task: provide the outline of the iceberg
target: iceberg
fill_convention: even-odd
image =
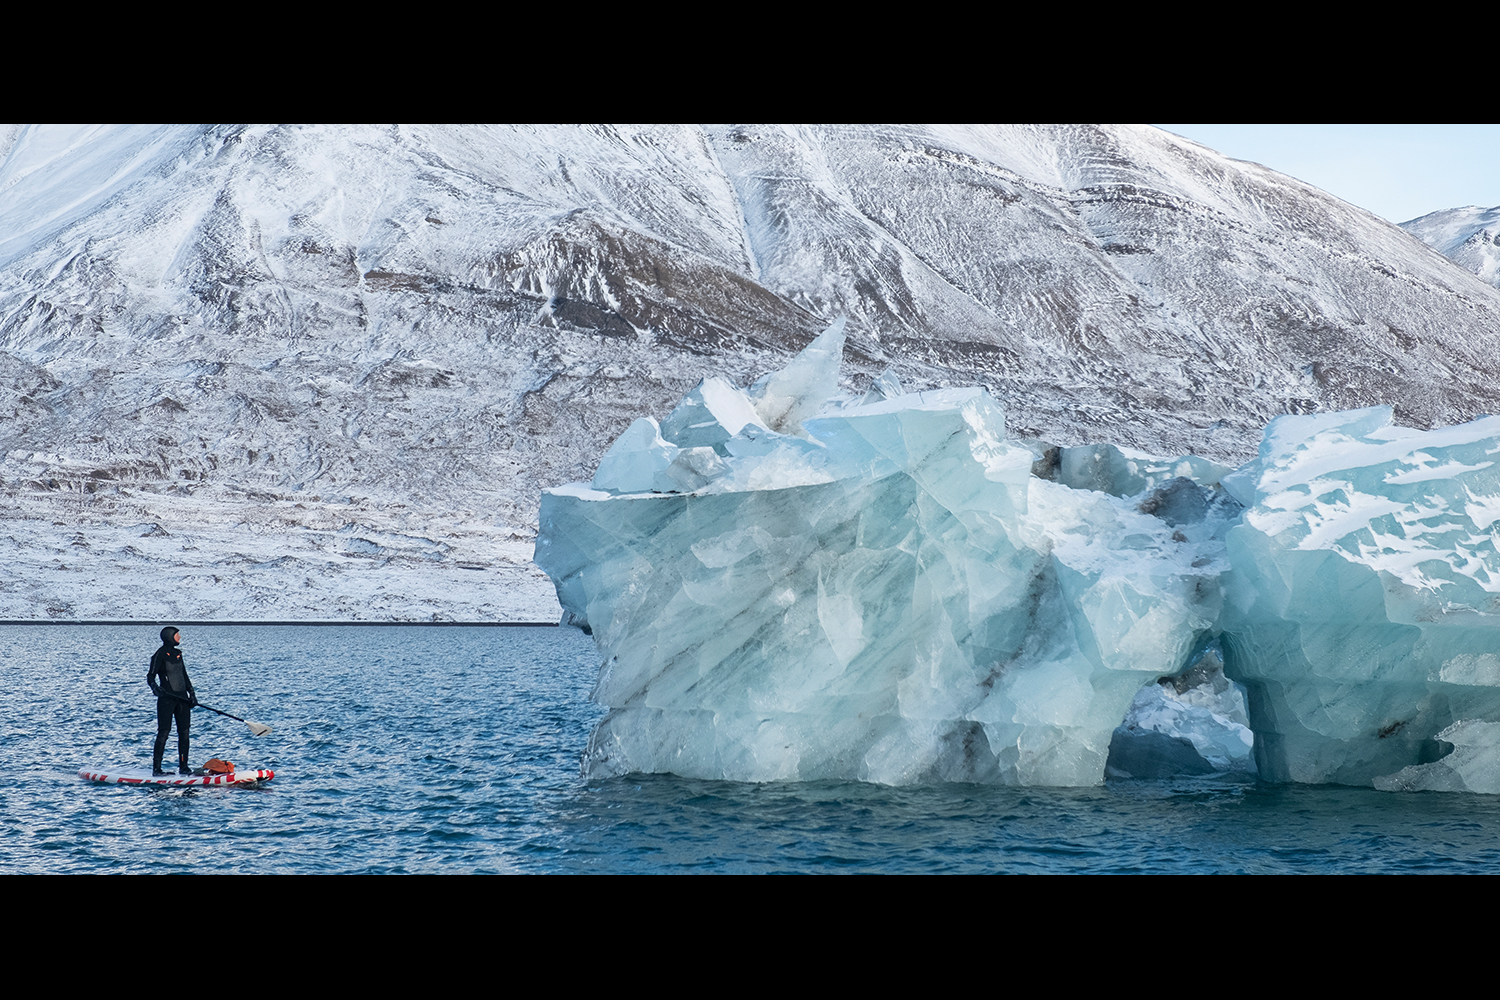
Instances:
[[[1272,780],[1366,785],[1410,767],[1435,762],[1461,740],[1442,734],[1461,721],[1500,722],[1500,470],[1500,417],[1426,432],[1394,426],[1389,406],[1347,412],[1275,418],[1267,427],[1257,458],[1223,482],[1248,508],[1226,537],[1231,571],[1225,576],[1226,600],[1221,622],[1227,674],[1247,687],[1259,772]]]
[[[1185,478],[1207,487],[1217,486],[1222,478],[1235,470],[1195,455],[1163,459],[1136,450],[1107,444],[1060,448],[1057,480],[1077,489],[1092,489],[1123,497],[1134,496],[1178,478]]]
[[[661,423],[641,417],[610,447],[593,479],[543,492],[535,562],[552,578],[567,620],[589,628],[603,660],[592,697],[609,710],[590,738],[583,769],[594,778],[644,771],[743,781],[854,779],[898,785],[939,781],[1088,786],[1115,777],[1237,772],[1269,780],[1500,791],[1483,773],[1499,761],[1500,665],[1500,417],[1427,432],[1393,426],[1389,408],[1277,418],[1267,427],[1257,457],[1236,471],[1194,455],[1163,459],[1104,443],[1063,449],[1050,466],[1028,442],[1006,437],[1004,405],[979,387],[906,392],[888,371],[860,397],[838,394],[844,326],[835,323],[783,369],[743,390],[721,378],[704,379]]]
[[[637,475],[608,474],[543,493],[536,562],[551,576],[571,620],[587,623],[605,661],[592,696],[610,710],[590,739],[584,769],[596,777],[647,770],[743,781],[853,779],[899,784],[936,781],[1084,785],[1101,782],[1113,732],[1143,685],[1183,670],[1218,616],[1226,520],[1201,503],[1196,517],[1173,525],[1125,499],[1035,478],[1033,450],[1006,439],[1002,404],[978,387],[903,394],[891,378],[872,402],[835,399],[838,327],[823,334],[785,370],[744,393],[706,382],[685,399],[695,418],[632,427],[615,447],[639,458]],[[719,464],[674,491],[662,488],[661,473],[691,448],[711,449]]]

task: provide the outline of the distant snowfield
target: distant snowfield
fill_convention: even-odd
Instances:
[[[534,538],[470,512],[418,513],[399,503],[377,504],[366,498],[306,498],[265,502],[206,488],[192,495],[59,496],[0,506],[0,619],[137,619],[162,621],[275,620],[557,622],[560,612],[551,583],[531,562]]]

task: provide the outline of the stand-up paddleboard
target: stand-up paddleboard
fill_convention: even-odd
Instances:
[[[80,777],[88,780],[112,784],[179,786],[207,786],[252,785],[271,780],[275,772],[265,769],[246,769],[223,773],[195,773],[187,776],[171,773],[154,776],[148,768],[118,768],[107,772],[88,769],[78,771]]]

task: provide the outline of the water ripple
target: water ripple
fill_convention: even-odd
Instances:
[[[75,777],[83,766],[148,766],[156,708],[143,680],[158,631],[153,627],[1,626],[13,688],[0,741],[0,872],[634,872],[1139,873],[1500,871],[1500,803],[1493,797],[1269,785],[1232,781],[1122,782],[1095,789],[1036,789],[965,786],[898,788],[839,782],[751,785],[640,775],[589,783],[580,778],[579,758],[600,710],[585,699],[597,666],[592,643],[575,630],[538,628],[196,627],[184,630],[184,652],[200,696],[208,704],[274,725],[274,734],[257,740],[239,723],[199,711],[193,718],[194,759],[216,756],[277,771],[276,780],[258,789],[156,789],[95,785]]]

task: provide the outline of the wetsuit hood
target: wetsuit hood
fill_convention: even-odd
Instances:
[[[173,636],[179,632],[178,628],[171,626],[167,626],[162,629],[160,635],[163,646],[169,647],[174,647],[178,644],[173,641]]]

